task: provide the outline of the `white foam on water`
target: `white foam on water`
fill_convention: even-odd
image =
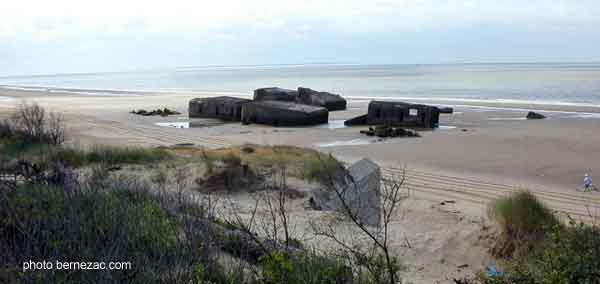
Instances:
[[[516,121],[527,120],[527,118],[525,117],[491,117],[487,119],[493,121]]]
[[[48,89],[43,87],[34,87],[20,86],[16,86],[2,85],[0,88],[9,90],[26,91],[44,91],[42,92],[48,91]]]
[[[16,99],[13,98],[4,96],[0,96],[0,102],[12,102]]]
[[[578,114],[574,114],[563,117],[565,118],[575,118],[592,119],[600,119],[600,113],[576,113]]]
[[[436,129],[448,130],[452,129],[456,129],[457,127],[458,126],[445,125],[441,125]]]
[[[190,128],[190,122],[188,121],[184,121],[186,122],[161,122],[155,123],[155,125],[163,127],[182,128]]]
[[[379,143],[385,143],[386,141],[385,139],[381,138],[360,138],[356,139],[339,141],[335,141],[319,143],[314,144],[315,146],[323,148],[331,147],[344,146],[355,146],[372,144]]]
[[[509,104],[534,105],[564,106],[583,107],[589,107],[600,108],[600,105],[589,103],[580,103],[559,101],[543,100],[530,100],[508,99],[479,99],[463,98],[441,97],[409,97],[403,96],[399,97],[379,96],[350,96],[346,99],[355,100],[387,100],[396,101],[400,100],[417,101],[444,101],[451,102],[474,103],[486,103]]]
[[[344,124],[345,120],[332,120],[327,123],[328,124],[323,124],[316,126],[316,128],[335,129],[347,128],[348,127]]]

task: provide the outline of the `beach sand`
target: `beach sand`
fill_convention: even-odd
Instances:
[[[341,160],[349,163],[364,157],[370,158],[383,166],[383,175],[399,175],[406,169],[406,186],[413,192],[406,216],[396,226],[394,231],[402,261],[410,263],[406,277],[416,283],[433,283],[433,281],[468,274],[493,261],[477,241],[486,215],[485,206],[493,199],[521,189],[530,190],[553,209],[577,218],[587,219],[590,214],[600,216],[600,192],[585,193],[578,190],[585,173],[600,177],[600,108],[569,106],[525,105],[507,103],[493,105],[478,103],[474,106],[455,106],[455,113],[441,116],[441,128],[431,131],[421,131],[421,138],[396,138],[383,140],[365,136],[358,132],[365,127],[343,127],[343,120],[365,113],[368,100],[350,100],[348,111],[330,112],[330,124],[326,126],[295,128],[281,128],[197,119],[191,120],[193,128],[180,128],[159,126],[155,123],[187,122],[187,102],[199,94],[158,94],[133,96],[97,96],[0,89],[0,114],[5,117],[23,100],[37,102],[48,109],[64,113],[70,134],[68,143],[83,146],[98,144],[152,146],[188,143],[214,148],[245,143],[271,144],[288,144],[313,148],[332,153]],[[154,109],[163,107],[178,110],[183,115],[166,117],[146,117],[130,114],[133,109]],[[548,118],[541,120],[523,120],[528,109],[541,109]],[[299,204],[295,212],[306,224],[308,216]],[[413,248],[406,250],[401,249],[405,235],[413,244]],[[443,199],[456,201],[451,207],[438,205]],[[463,263],[469,266],[458,269]]]

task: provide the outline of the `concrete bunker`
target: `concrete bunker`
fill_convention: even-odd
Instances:
[[[368,159],[363,159],[338,172],[334,178],[333,186],[335,190],[327,189],[323,189],[315,191],[310,201],[314,209],[330,211],[333,210],[346,210],[343,204],[347,205],[353,215],[357,217],[362,223],[372,226],[379,226],[381,218],[381,194],[380,190],[381,172],[380,167],[375,163]]]
[[[298,93],[297,102],[303,104],[319,106],[324,107],[331,111],[345,110],[347,104],[346,100],[339,95],[326,92],[322,92],[316,91],[308,88],[298,87]]]
[[[438,107],[420,104],[412,104],[403,102],[371,101],[368,107],[368,114],[345,121],[345,125],[386,125],[403,127],[426,128],[437,128],[439,124],[440,109]],[[445,108],[445,113],[452,112]]]
[[[189,101],[189,118],[214,118],[229,121],[241,121],[242,106],[246,103],[250,102],[250,100],[225,96],[219,96],[221,97],[201,98],[196,98]]]
[[[314,106],[298,104],[293,102],[273,101],[254,101],[243,104],[242,111],[242,123],[247,124],[255,123],[260,124],[266,124],[276,126],[295,126],[312,125],[328,123],[328,111],[326,108]]]
[[[298,96],[298,91],[294,90],[285,89],[277,87],[270,87],[266,88],[255,89],[253,97],[254,101],[280,101],[295,102]]]

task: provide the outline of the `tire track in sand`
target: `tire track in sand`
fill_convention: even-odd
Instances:
[[[412,191],[418,193],[432,194],[441,198],[439,199],[452,199],[482,205],[487,204],[493,200],[507,195],[520,190],[526,190],[522,187],[514,186],[461,177],[437,174],[426,172],[405,169],[405,185]],[[552,209],[560,213],[565,213],[580,219],[588,219],[600,213],[600,197],[594,193],[568,192],[559,192],[534,188],[526,188],[534,194]],[[403,174],[403,170],[399,168],[390,167],[386,168],[382,168],[382,174],[384,178],[398,177]]]

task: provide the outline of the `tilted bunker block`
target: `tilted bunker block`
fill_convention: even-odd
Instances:
[[[351,210],[352,214],[356,216],[360,222],[367,225],[376,227],[380,226],[381,218],[381,194],[380,190],[381,172],[380,167],[372,161],[368,159],[363,159],[351,165],[347,170],[343,169],[337,172],[332,179],[335,190],[327,189],[315,190],[311,199],[314,207],[323,210]]]
[[[295,90],[292,90],[275,87],[271,87],[269,88],[262,88],[254,90],[254,98],[253,96],[254,101],[282,101],[295,102],[299,93]]]
[[[318,106],[325,107],[330,111],[345,110],[347,104],[346,100],[339,95],[326,92],[319,92],[308,88],[298,87],[298,95],[297,102],[299,103]]]
[[[388,125],[405,127],[428,128],[435,128],[439,126],[439,108],[433,106],[400,102],[372,101],[369,104],[367,118],[367,124],[374,125]]]
[[[221,97],[201,98],[197,98],[190,100],[188,109],[190,118],[211,118],[220,119],[228,121],[241,121],[242,106],[251,101],[247,99],[235,98],[236,97],[219,96]]]
[[[328,123],[328,111],[326,108],[314,106],[298,104],[292,102],[272,101],[253,101],[243,105],[242,110],[242,122],[246,124],[254,123],[271,125],[276,126],[295,126],[314,125]]]

